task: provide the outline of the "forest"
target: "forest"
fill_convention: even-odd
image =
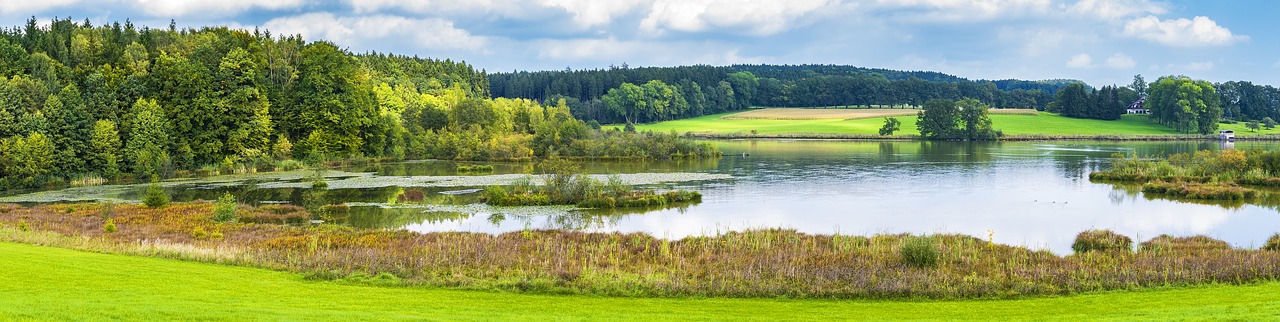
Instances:
[[[703,65],[657,68],[653,67],[631,68],[625,65],[604,69],[497,73],[488,75],[493,95],[541,100],[566,99],[574,116],[603,123],[644,123],[692,117],[744,109],[753,106],[786,107],[814,107],[847,106],[856,107],[920,105],[929,100],[974,98],[985,104],[1002,108],[1023,108],[1044,110],[1059,88],[1079,81],[1067,80],[1025,81],[1017,80],[975,81],[935,72],[911,72],[833,65],[739,65],[716,67]]]
[[[406,159],[429,158],[477,160],[521,160],[550,155],[595,158],[660,158],[715,155],[715,149],[668,134],[603,132],[573,117],[562,100],[545,104],[525,99],[490,99],[487,74],[463,62],[373,53],[355,54],[326,41],[309,42],[296,35],[275,35],[265,30],[235,30],[224,27],[178,28],[172,21],[168,29],[137,28],[129,21],[94,26],[89,20],[56,19],[42,27],[33,17],[26,25],[0,30],[0,188],[33,187],[66,181],[167,177],[194,169],[221,168],[224,173],[277,168],[285,160],[321,161],[348,158]]]

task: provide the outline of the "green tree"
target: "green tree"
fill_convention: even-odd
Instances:
[[[10,42],[7,38],[0,37],[0,78],[7,79],[12,76],[24,73],[29,64],[27,51],[19,44]]]
[[[1260,130],[1260,125],[1258,121],[1255,121],[1251,120],[1245,123],[1246,127],[1246,128],[1250,129],[1252,132],[1256,132],[1259,128]]]
[[[961,112],[954,101],[942,99],[934,99],[926,101],[918,115],[917,124],[921,137],[929,139],[953,139],[961,137],[959,126]]]
[[[889,117],[884,119],[885,121],[883,126],[879,130],[879,134],[883,136],[888,135],[893,135],[893,133],[899,130],[901,122],[897,119],[893,117]]]
[[[257,66],[249,52],[240,48],[234,48],[222,58],[215,82],[217,89],[214,94],[217,99],[215,105],[220,113],[213,118],[212,122],[207,123],[205,130],[211,132],[213,139],[226,142],[217,156],[235,155],[244,156],[266,154],[269,150],[271,128],[270,105],[261,85],[258,83]]]
[[[1151,112],[1151,118],[1160,123],[1173,127],[1177,130],[1184,133],[1195,132],[1203,134],[1208,134],[1216,132],[1218,121],[1222,114],[1222,110],[1219,104],[1220,97],[1211,83],[1201,80],[1194,80],[1185,76],[1165,76],[1150,85],[1147,103]]]
[[[26,138],[17,137],[11,148],[11,173],[20,180],[20,185],[29,187],[40,186],[52,172],[55,163],[54,146],[47,136],[38,132],[30,133]]]
[[[1139,96],[1143,96],[1148,94],[1148,85],[1140,73],[1134,76],[1133,81],[1129,88],[1136,92]]]
[[[992,122],[988,114],[988,106],[973,98],[966,98],[956,103],[956,107],[960,110],[960,118],[963,125],[963,131],[965,139],[974,140],[993,140],[997,138],[996,133],[992,126]]]
[[[1276,123],[1272,118],[1268,117],[1264,117],[1261,121],[1263,126],[1267,129],[1273,129],[1276,125]]]
[[[170,143],[169,126],[163,110],[154,100],[139,99],[135,104],[132,111],[133,116],[131,134],[125,145],[125,154],[130,157],[133,171],[140,177],[151,178],[161,175],[170,161],[167,147]]]
[[[157,182],[154,181],[149,185],[143,200],[144,204],[152,208],[160,208],[166,206],[170,203],[170,196],[165,191]]]
[[[56,163],[55,168],[61,173],[81,173],[86,171],[84,164],[89,143],[92,120],[85,108],[78,88],[73,84],[65,87],[56,95],[50,97],[46,101],[45,111],[49,122],[49,136],[56,149]]]
[[[1070,84],[1058,91],[1054,102],[1057,108],[1057,112],[1064,116],[1073,117],[1085,117],[1090,109],[1091,104],[1087,93],[1084,84],[1078,82]]]
[[[99,171],[105,178],[115,178],[119,173],[119,166],[121,142],[117,127],[115,123],[108,120],[99,120],[94,123],[89,146],[89,169]]]
[[[377,112],[371,88],[353,57],[330,42],[317,42],[305,46],[297,56],[297,78],[289,83],[289,103],[279,107],[280,111],[276,124],[281,132],[293,137],[302,138],[294,148],[304,155],[329,155],[344,156],[358,153],[364,143],[362,128],[371,123]]]

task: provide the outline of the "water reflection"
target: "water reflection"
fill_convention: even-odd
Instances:
[[[363,227],[404,228],[419,231],[474,231],[498,233],[525,229],[558,228],[591,231],[646,232],[656,236],[674,238],[732,230],[781,227],[819,234],[934,233],[958,233],[980,236],[993,229],[995,241],[1067,253],[1075,234],[1086,229],[1111,229],[1142,241],[1161,234],[1185,235],[1204,234],[1241,246],[1257,246],[1280,229],[1280,191],[1269,191],[1257,200],[1246,203],[1211,203],[1169,199],[1140,193],[1140,187],[1089,182],[1087,173],[1106,168],[1112,154],[1164,155],[1225,148],[1217,142],[976,142],[769,140],[714,141],[727,156],[719,159],[636,162],[582,162],[585,171],[596,174],[697,172],[732,175],[732,180],[654,184],[645,188],[698,190],[704,194],[704,203],[665,209],[576,210],[559,208],[530,211],[511,211],[482,207],[474,187],[375,188],[349,189],[257,188],[256,183],[171,187],[175,200],[214,199],[226,191],[247,203],[287,202],[318,210],[327,208],[329,221]],[[351,167],[342,170],[392,176],[453,176],[458,163],[445,160]],[[533,163],[492,163],[495,175],[535,172]],[[1278,143],[1235,142],[1234,149],[1278,148]]]

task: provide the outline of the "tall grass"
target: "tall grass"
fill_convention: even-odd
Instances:
[[[710,296],[831,298],[1001,298],[1214,283],[1248,283],[1280,277],[1280,252],[1232,248],[1207,237],[1178,238],[1163,236],[1144,243],[1143,251],[1087,252],[1065,256],[989,242],[975,237],[959,235],[908,236],[904,235],[847,236],[806,234],[783,229],[726,232],[713,236],[661,239],[639,233],[592,233],[554,230],[529,230],[500,234],[445,232],[424,234],[398,230],[362,229],[329,225],[287,225],[254,223],[244,219],[264,210],[244,207],[241,222],[213,222],[214,203],[176,203],[162,209],[126,204],[116,205],[111,219],[119,231],[106,233],[100,204],[44,205],[28,208],[0,204],[0,240],[81,249],[262,267],[308,274],[316,279],[377,278],[378,283],[546,293],[573,293],[630,296]],[[902,249],[926,239],[936,253],[935,265],[914,265],[905,260]],[[197,230],[207,233],[202,239],[193,235]]]

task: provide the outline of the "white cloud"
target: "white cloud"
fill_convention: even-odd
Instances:
[[[1064,5],[1068,12],[1087,17],[1091,17],[1102,18],[1107,20],[1142,15],[1157,15],[1166,13],[1168,10],[1164,4],[1156,3],[1152,3],[1147,0],[1081,0],[1069,6]]]
[[[620,40],[613,37],[603,38],[555,40],[550,39],[538,41],[533,45],[536,49],[538,58],[546,60],[565,61],[584,63],[602,63],[619,64],[623,62],[631,62],[632,66],[638,66],[641,61],[653,66],[702,64],[722,65],[748,63],[763,63],[762,59],[741,56],[739,48],[724,43],[701,41],[685,41],[671,42],[647,40]]]
[[[41,0],[37,1],[21,0],[9,0],[7,1],[0,1],[0,14],[28,14],[45,11],[45,10],[77,4],[81,0]]]
[[[646,0],[611,0],[607,1],[595,0],[539,0],[542,5],[550,7],[558,7],[574,15],[574,22],[587,27],[608,24],[616,16],[627,13],[642,5]]]
[[[1193,47],[1229,45],[1236,42],[1248,40],[1247,36],[1233,34],[1230,30],[1203,16],[1198,16],[1192,19],[1178,18],[1180,19],[1161,20],[1154,16],[1147,16],[1131,20],[1125,25],[1123,34],[1176,47]]]
[[[433,18],[425,19],[414,19],[395,16],[379,15],[348,17],[341,17],[328,13],[310,13],[303,15],[273,19],[264,24],[267,29],[283,34],[300,34],[310,40],[325,39],[340,45],[351,47],[355,50],[374,49],[387,42],[398,44],[409,42],[408,47],[419,49],[436,50],[458,49],[472,51],[483,51],[488,43],[486,38],[471,35],[468,31],[455,28],[451,21]]]
[[[303,4],[303,0],[133,0],[140,9],[151,15],[171,18],[192,15],[231,15],[253,9],[260,9],[275,10],[297,8]]]
[[[1280,68],[1280,61],[1277,61],[1274,65],[1273,63],[1273,67],[1277,67]]]
[[[648,15],[641,23],[641,28],[646,31],[660,33],[667,29],[690,32],[701,32],[713,27],[722,27],[736,29],[744,29],[755,35],[771,35],[789,29],[799,19],[834,4],[827,0],[758,1],[749,2],[726,0],[655,0]]]
[[[1030,15],[1040,15],[1050,12],[1053,6],[1051,0],[875,0],[871,5],[876,9],[896,11],[893,15],[900,19],[910,22],[966,22],[983,21]]]
[[[1123,53],[1117,53],[1112,55],[1106,59],[1105,64],[1108,68],[1124,70],[1131,69],[1136,66],[1136,62],[1132,58],[1127,55]]]
[[[1066,63],[1066,67],[1071,68],[1089,68],[1093,67],[1093,63],[1091,55],[1086,54],[1082,53],[1072,56]]]

